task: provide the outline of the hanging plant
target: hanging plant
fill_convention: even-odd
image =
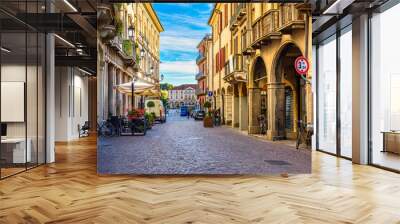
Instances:
[[[123,51],[126,55],[131,56],[133,56],[133,45],[131,40],[123,40],[123,44],[122,45]]]
[[[122,37],[123,29],[123,23],[121,19],[117,17],[116,19],[115,17],[115,20],[116,32],[119,37]]]

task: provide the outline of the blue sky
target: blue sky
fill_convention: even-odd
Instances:
[[[157,13],[165,30],[160,37],[160,56],[162,62],[160,66],[160,73],[164,75],[164,82],[167,82],[176,85],[187,83],[196,83],[195,76],[197,69],[195,61],[197,54],[197,45],[205,35],[211,30],[207,23],[213,6],[213,4],[205,3],[154,3],[153,6]]]

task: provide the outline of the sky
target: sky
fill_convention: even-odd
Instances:
[[[195,76],[197,72],[196,59],[198,52],[196,47],[205,35],[211,32],[211,28],[207,24],[213,5],[209,3],[154,3],[153,6],[164,28],[164,32],[160,33],[160,58],[161,62],[160,67],[160,74],[164,74],[164,80],[161,82],[166,82],[175,85],[196,83]]]

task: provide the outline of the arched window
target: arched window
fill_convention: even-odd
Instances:
[[[259,56],[256,60],[254,67],[254,80],[257,80],[266,76],[266,70],[264,62],[262,58],[260,57]]]

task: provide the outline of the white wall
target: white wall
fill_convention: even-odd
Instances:
[[[85,121],[88,121],[88,78],[84,76],[85,75],[75,68],[69,67],[56,67],[55,74],[56,80],[55,87],[56,85],[55,98],[55,141],[68,141],[79,138],[78,125],[83,125]]]

